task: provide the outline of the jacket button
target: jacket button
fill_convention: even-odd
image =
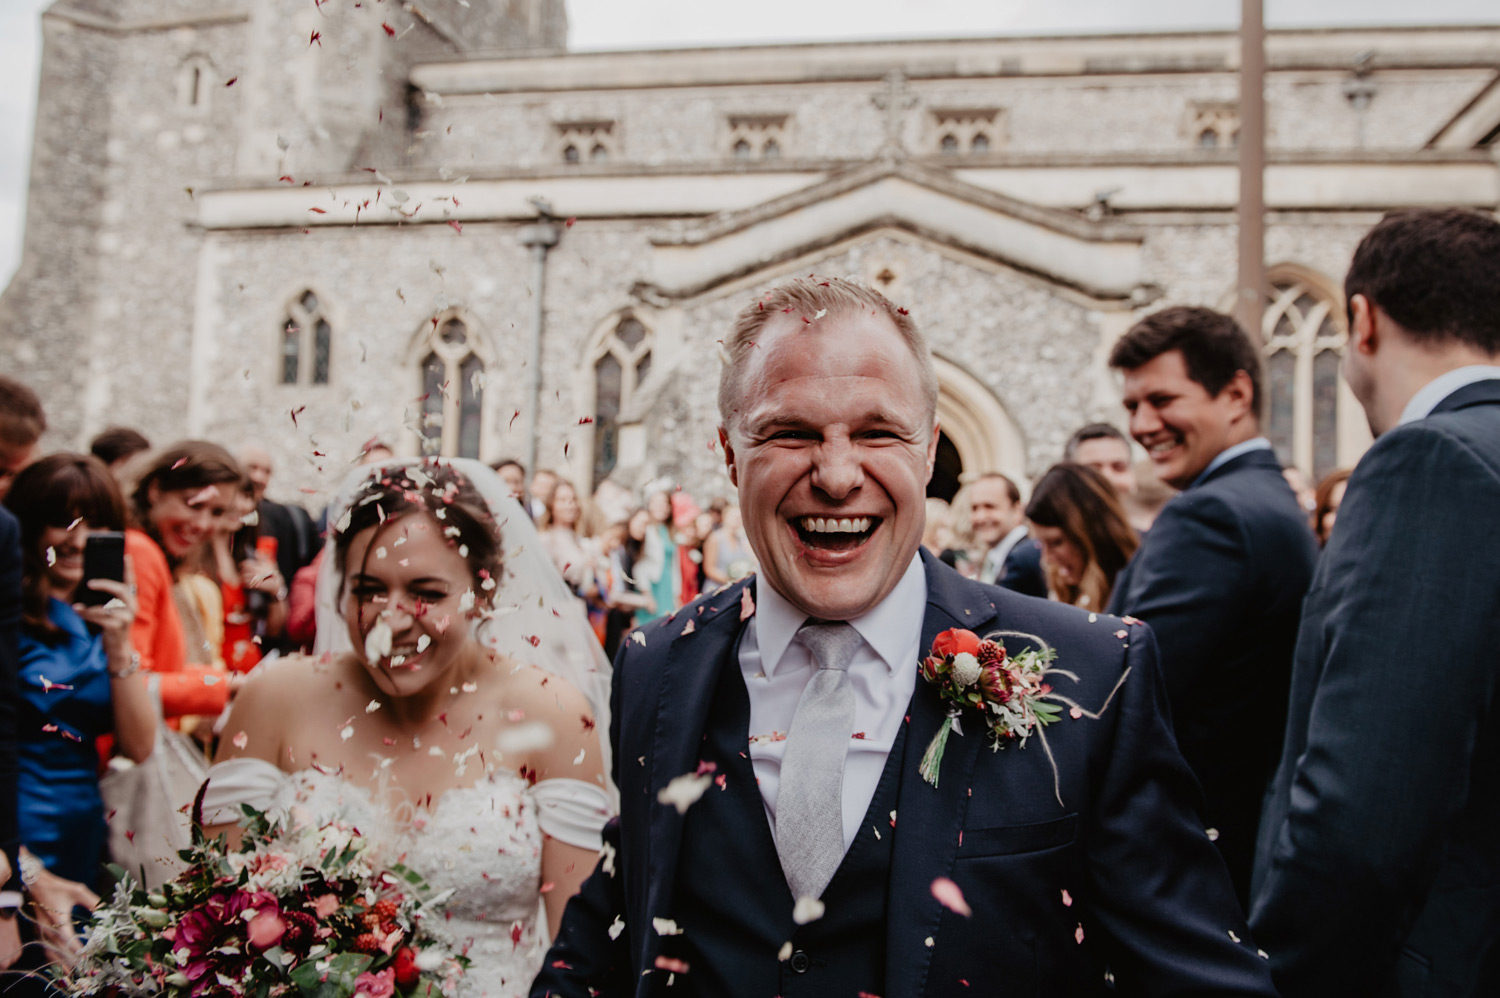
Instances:
[[[794,972],[798,974],[806,973],[811,968],[811,960],[809,956],[805,951],[797,950],[790,956],[789,965]]]

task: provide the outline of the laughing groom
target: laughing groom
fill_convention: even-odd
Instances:
[[[647,627],[623,648],[615,667],[611,737],[622,804],[598,868],[573,900],[531,995],[847,996],[1177,994],[1274,995],[1268,972],[1249,937],[1223,865],[1198,818],[1199,792],[1167,723],[1150,629],[969,581],[920,551],[926,485],[937,449],[936,378],[927,343],[908,315],[872,290],[841,280],[781,285],[744,309],[730,335],[719,389],[720,437],[761,572]],[[974,643],[951,629],[996,635],[1010,654],[1052,648],[1051,693],[1071,701],[1043,731],[1022,717],[1018,738],[993,752],[984,714],[966,707],[934,775],[922,756],[949,718],[938,687],[917,674],[924,657]],[[993,687],[972,656],[945,659],[976,698],[1035,709],[1038,694]]]

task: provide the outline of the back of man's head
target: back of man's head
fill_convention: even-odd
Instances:
[[[1251,412],[1259,415],[1263,395],[1260,353],[1246,333],[1232,317],[1204,307],[1178,306],[1160,310],[1138,321],[1113,347],[1109,359],[1109,367],[1130,372],[1173,350],[1180,351],[1189,377],[1203,387],[1211,397],[1217,397],[1242,369],[1251,380]]]
[[[1500,354],[1500,221],[1483,213],[1457,208],[1390,213],[1363,238],[1356,250],[1345,281],[1346,301],[1360,294],[1402,328],[1413,341],[1438,347],[1445,342],[1466,344],[1488,354]]]
[[[39,398],[33,390],[19,381],[0,375],[0,443],[12,447],[30,447],[37,442],[47,427],[44,411]]]

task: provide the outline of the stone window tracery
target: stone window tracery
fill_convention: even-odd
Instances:
[[[584,162],[599,163],[619,159],[618,131],[614,120],[559,122],[555,124],[559,154],[564,163],[573,164]]]
[[[954,156],[968,154],[983,155],[999,149],[1003,142],[1001,109],[997,108],[949,108],[930,110],[935,152],[945,156]]]
[[[284,315],[278,344],[279,380],[281,384],[300,384],[327,385],[330,377],[332,327],[325,315],[323,303],[314,291],[305,288],[288,305]]]
[[[1230,102],[1199,102],[1190,106],[1186,131],[1200,149],[1231,148],[1237,146],[1240,122],[1237,104]]]
[[[732,156],[737,160],[770,159],[780,158],[788,135],[788,114],[761,114],[757,115],[732,115],[728,117],[728,143]]]
[[[1331,296],[1304,280],[1272,277],[1262,330],[1265,343],[1266,432],[1284,463],[1297,465],[1317,481],[1340,466],[1341,408],[1340,367],[1346,340],[1346,330],[1341,309]]]
[[[604,480],[614,469],[618,460],[619,416],[629,405],[639,387],[646,378],[651,368],[654,333],[632,313],[625,313],[592,352],[590,364],[594,397],[593,475],[596,483]]]
[[[422,393],[419,432],[424,453],[475,458],[480,458],[484,425],[483,411],[486,368],[468,324],[462,317],[449,313],[430,319],[421,366]]]

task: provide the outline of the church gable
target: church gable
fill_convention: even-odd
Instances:
[[[1034,206],[960,181],[945,171],[905,162],[886,162],[850,170],[796,192],[744,210],[723,213],[684,230],[655,236],[650,289],[668,297],[684,297],[706,292],[720,284],[819,250],[858,234],[881,228],[897,228],[1073,289],[1097,299],[1127,299],[1141,282],[1139,252],[1143,236],[1130,226],[1114,222],[1096,222],[1068,212]]]

